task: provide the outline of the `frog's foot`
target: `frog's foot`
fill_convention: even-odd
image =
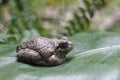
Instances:
[[[52,66],[57,65],[64,63],[65,62],[65,58],[60,58],[55,55],[52,55],[49,59],[48,58],[50,65],[54,65]]]

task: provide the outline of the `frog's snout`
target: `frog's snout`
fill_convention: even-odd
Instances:
[[[69,42],[69,47],[71,50],[75,47],[74,46],[72,42]]]

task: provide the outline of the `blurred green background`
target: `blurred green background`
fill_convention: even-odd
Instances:
[[[0,0],[0,80],[56,80],[74,80],[72,79],[79,80],[120,80],[120,0]],[[17,62],[15,57],[16,53],[16,46],[22,42],[26,41],[33,37],[37,37],[35,36],[43,36],[51,38],[60,38],[64,36],[68,37],[70,41],[72,41],[74,45],[74,49],[67,55],[67,60],[64,64],[58,65],[60,66],[48,67],[34,66],[22,63]]]
[[[103,30],[108,30],[108,28],[106,29],[106,27],[101,29],[100,26],[104,25],[104,19],[103,21],[101,24],[100,21],[106,12],[105,10],[106,8],[108,13],[109,9],[107,9],[108,6],[116,8],[119,6],[116,0],[116,3],[114,2],[117,6],[117,7],[113,6],[114,5],[112,1],[113,0],[106,1],[108,0],[71,0],[73,1],[67,0],[26,0],[0,0],[0,31],[1,33],[14,34],[19,34],[20,36],[24,36],[23,34],[25,30],[29,31],[34,30],[37,34],[38,32],[41,36],[52,37],[58,37],[58,38],[62,36],[71,36],[77,33],[82,32],[94,32]],[[115,11],[110,11],[106,16],[114,14]],[[108,25],[106,26],[109,26],[109,22]],[[96,21],[98,22],[95,22]],[[96,24],[97,23],[99,24]]]

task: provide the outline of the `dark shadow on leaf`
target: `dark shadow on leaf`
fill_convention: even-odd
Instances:
[[[68,63],[72,61],[75,57],[68,57],[64,63]]]

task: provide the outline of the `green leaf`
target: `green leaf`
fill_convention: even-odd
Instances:
[[[100,48],[109,46],[116,45],[120,44],[120,34],[118,34],[111,32],[99,32],[95,33],[83,33],[77,34],[70,38],[73,42],[75,46],[74,51],[73,49],[70,55],[73,54],[75,54],[81,52],[88,51],[88,50]]]
[[[11,45],[3,44],[5,45],[0,45],[0,79],[3,80],[74,80],[72,79],[79,80],[119,80],[120,76],[120,54],[120,35],[115,33],[105,32],[101,32],[103,33],[83,33],[75,35],[69,39],[74,43],[74,48],[67,57],[67,61],[63,64],[57,66],[51,67],[38,66],[34,66],[22,63],[20,63],[16,61],[16,57],[10,55],[15,54],[16,54],[15,49],[15,45]]]

